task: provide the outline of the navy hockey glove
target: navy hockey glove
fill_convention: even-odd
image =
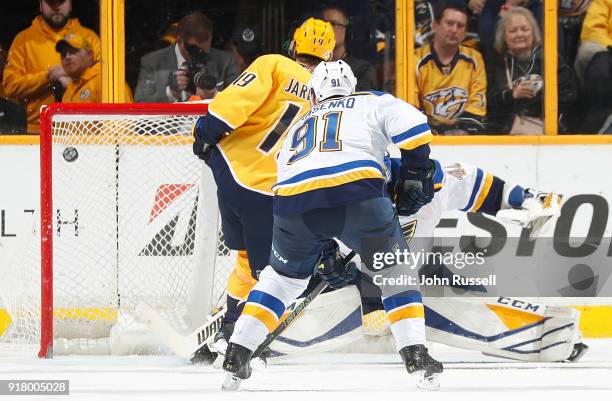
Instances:
[[[402,166],[400,173],[401,179],[395,184],[396,204],[396,208],[398,215],[407,216],[415,214],[420,208],[429,203],[433,199],[434,193],[434,187],[433,178],[435,171],[435,166],[432,161],[430,169],[424,170],[412,170]]]
[[[192,134],[194,135],[193,152],[199,158],[207,163],[209,161],[215,146],[209,144],[204,141],[204,129],[203,125],[204,117],[199,117],[194,126]]]
[[[323,281],[324,281],[331,287],[337,289],[341,288],[351,283],[355,278],[357,274],[357,268],[355,262],[350,262],[345,265],[342,263],[343,257],[336,241],[331,240],[322,251],[316,266],[316,271]]]

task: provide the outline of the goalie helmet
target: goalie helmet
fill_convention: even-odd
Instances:
[[[355,91],[357,80],[348,64],[341,60],[332,62],[322,62],[315,68],[309,84],[311,97],[311,103],[315,104],[312,99],[313,93],[316,97],[316,103],[333,96],[345,96],[349,95]]]
[[[292,43],[289,51],[292,58],[300,54],[310,55],[321,59],[326,62],[331,58],[335,44],[335,38],[333,29],[330,23],[319,19],[310,18],[295,30]]]

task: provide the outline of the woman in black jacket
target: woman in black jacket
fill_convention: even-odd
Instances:
[[[488,69],[488,104],[489,130],[498,133],[525,134],[543,134],[543,86],[544,62],[541,44],[542,38],[538,25],[530,11],[522,7],[512,7],[504,13],[497,27],[495,41],[497,56]],[[568,111],[573,102],[577,99],[578,89],[574,74],[570,67],[559,56],[558,61],[558,104],[560,117]]]

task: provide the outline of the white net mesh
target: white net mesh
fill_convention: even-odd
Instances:
[[[220,301],[235,259],[220,237],[215,185],[209,172],[191,152],[191,129],[197,116],[147,115],[56,115],[53,119],[52,176],[54,332],[56,354],[63,339],[106,338],[112,333],[140,330],[133,317],[133,310],[141,300],[158,310],[179,331],[185,333],[197,327]],[[40,342],[40,233],[38,211],[33,219],[33,229],[19,252],[12,256],[0,289],[3,303],[11,316],[12,325],[1,341],[23,347]]]

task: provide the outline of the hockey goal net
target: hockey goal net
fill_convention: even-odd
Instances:
[[[2,301],[12,320],[9,330],[0,341],[7,347],[37,349],[39,357],[49,357],[56,353],[116,353],[155,352],[141,350],[150,339],[134,317],[134,307],[143,300],[156,309],[180,332],[189,332],[203,323],[207,314],[224,301],[223,292],[235,258],[224,245],[220,234],[215,184],[208,168],[193,155],[191,130],[197,117],[206,113],[206,104],[54,104],[44,110],[41,116],[41,190],[40,209],[35,211],[32,228],[19,254],[14,257],[1,285]]]

